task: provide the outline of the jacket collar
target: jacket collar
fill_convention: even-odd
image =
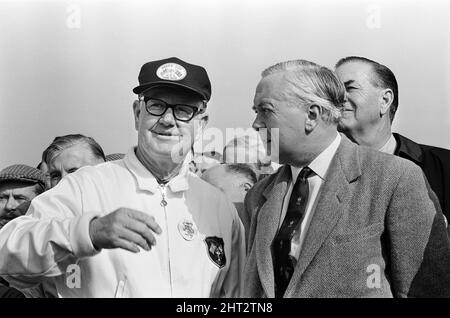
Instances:
[[[291,173],[290,168],[288,165],[284,165],[280,167],[276,173],[277,174],[275,178],[267,185],[262,194],[266,199],[269,199],[272,193],[275,186],[280,183],[285,182],[289,182],[291,177]]]
[[[132,147],[127,153],[124,159],[124,162],[127,168],[133,176],[136,182],[136,184],[139,190],[147,190],[155,194],[158,190],[159,185],[157,180],[149,170],[140,162],[135,153],[136,147]],[[189,189],[188,177],[188,166],[185,160],[179,174],[177,175],[168,182],[167,185],[172,192],[176,192],[185,191]]]
[[[400,157],[409,159],[415,162],[416,163],[421,163],[422,161],[422,150],[418,144],[411,140],[397,133],[393,133],[394,136],[397,142],[397,148],[394,153],[394,155],[396,155]]]
[[[333,160],[330,166],[334,164],[339,164],[342,172],[345,176],[348,183],[350,183],[357,179],[362,173],[359,152],[359,146],[355,144],[351,141],[345,135],[341,134],[342,139],[339,147],[337,151],[334,160],[333,164]]]
[[[272,182],[267,186],[263,192],[263,196],[266,198],[266,202],[262,205],[257,221],[258,225],[256,231],[256,260],[259,276],[266,295],[269,297],[275,297],[274,290],[274,275],[273,271],[272,242],[276,234],[281,215],[281,209],[283,200],[287,190],[287,185],[291,177],[290,167],[284,164],[278,171]]]

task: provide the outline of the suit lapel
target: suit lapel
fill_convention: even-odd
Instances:
[[[273,263],[271,249],[271,245],[277,231],[281,215],[282,206],[288,183],[291,177],[289,166],[284,166],[280,171],[270,187],[269,185],[263,193],[267,200],[261,208],[258,218],[256,237],[256,254],[257,266],[260,279],[266,295],[269,297],[274,297],[274,280]]]
[[[357,146],[351,143],[346,137],[342,137],[343,139],[334,157],[331,162],[324,182],[317,197],[317,204],[302,247],[298,262],[289,285],[284,296],[289,296],[295,286],[300,280],[302,275],[324,242],[330,234],[339,219],[347,208],[349,196],[349,183],[356,179],[361,174],[360,163],[359,163]]]

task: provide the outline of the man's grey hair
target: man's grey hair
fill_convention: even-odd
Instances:
[[[298,100],[305,107],[316,105],[321,107],[323,111],[322,118],[326,123],[338,123],[341,116],[343,106],[346,100],[345,89],[344,85],[340,82],[334,72],[327,68],[312,62],[304,60],[292,60],[278,63],[264,70],[262,73],[263,78],[273,74],[282,72],[285,73],[285,79],[288,84],[283,93],[285,97],[289,99],[291,104],[298,104]]]
[[[48,147],[44,151],[42,155],[42,159],[46,164],[50,164],[50,162],[64,150],[73,146],[80,144],[86,145],[91,152],[94,157],[106,161],[105,157],[104,152],[102,148],[93,138],[89,137],[79,134],[69,134],[71,135],[60,136],[56,137]]]

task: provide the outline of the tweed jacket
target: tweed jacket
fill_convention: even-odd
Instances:
[[[298,261],[284,297],[450,297],[450,243],[441,209],[434,193],[430,189],[420,168],[411,162],[404,159],[359,146],[342,136],[341,144],[332,160],[317,198],[317,203]],[[274,297],[273,259],[271,245],[278,229],[282,204],[291,176],[289,166],[283,166],[275,174],[260,181],[249,192],[245,201],[246,213],[252,217],[248,227],[247,258],[244,274],[244,297]]]

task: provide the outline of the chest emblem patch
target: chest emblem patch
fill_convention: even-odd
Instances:
[[[224,247],[224,242],[222,238],[216,237],[206,237],[205,240],[204,240],[207,246],[207,250],[209,258],[220,268],[224,267],[226,263],[226,259]]]
[[[198,231],[195,225],[192,221],[187,220],[183,220],[179,222],[178,226],[178,230],[181,236],[187,241],[192,241],[196,235],[197,235]]]

